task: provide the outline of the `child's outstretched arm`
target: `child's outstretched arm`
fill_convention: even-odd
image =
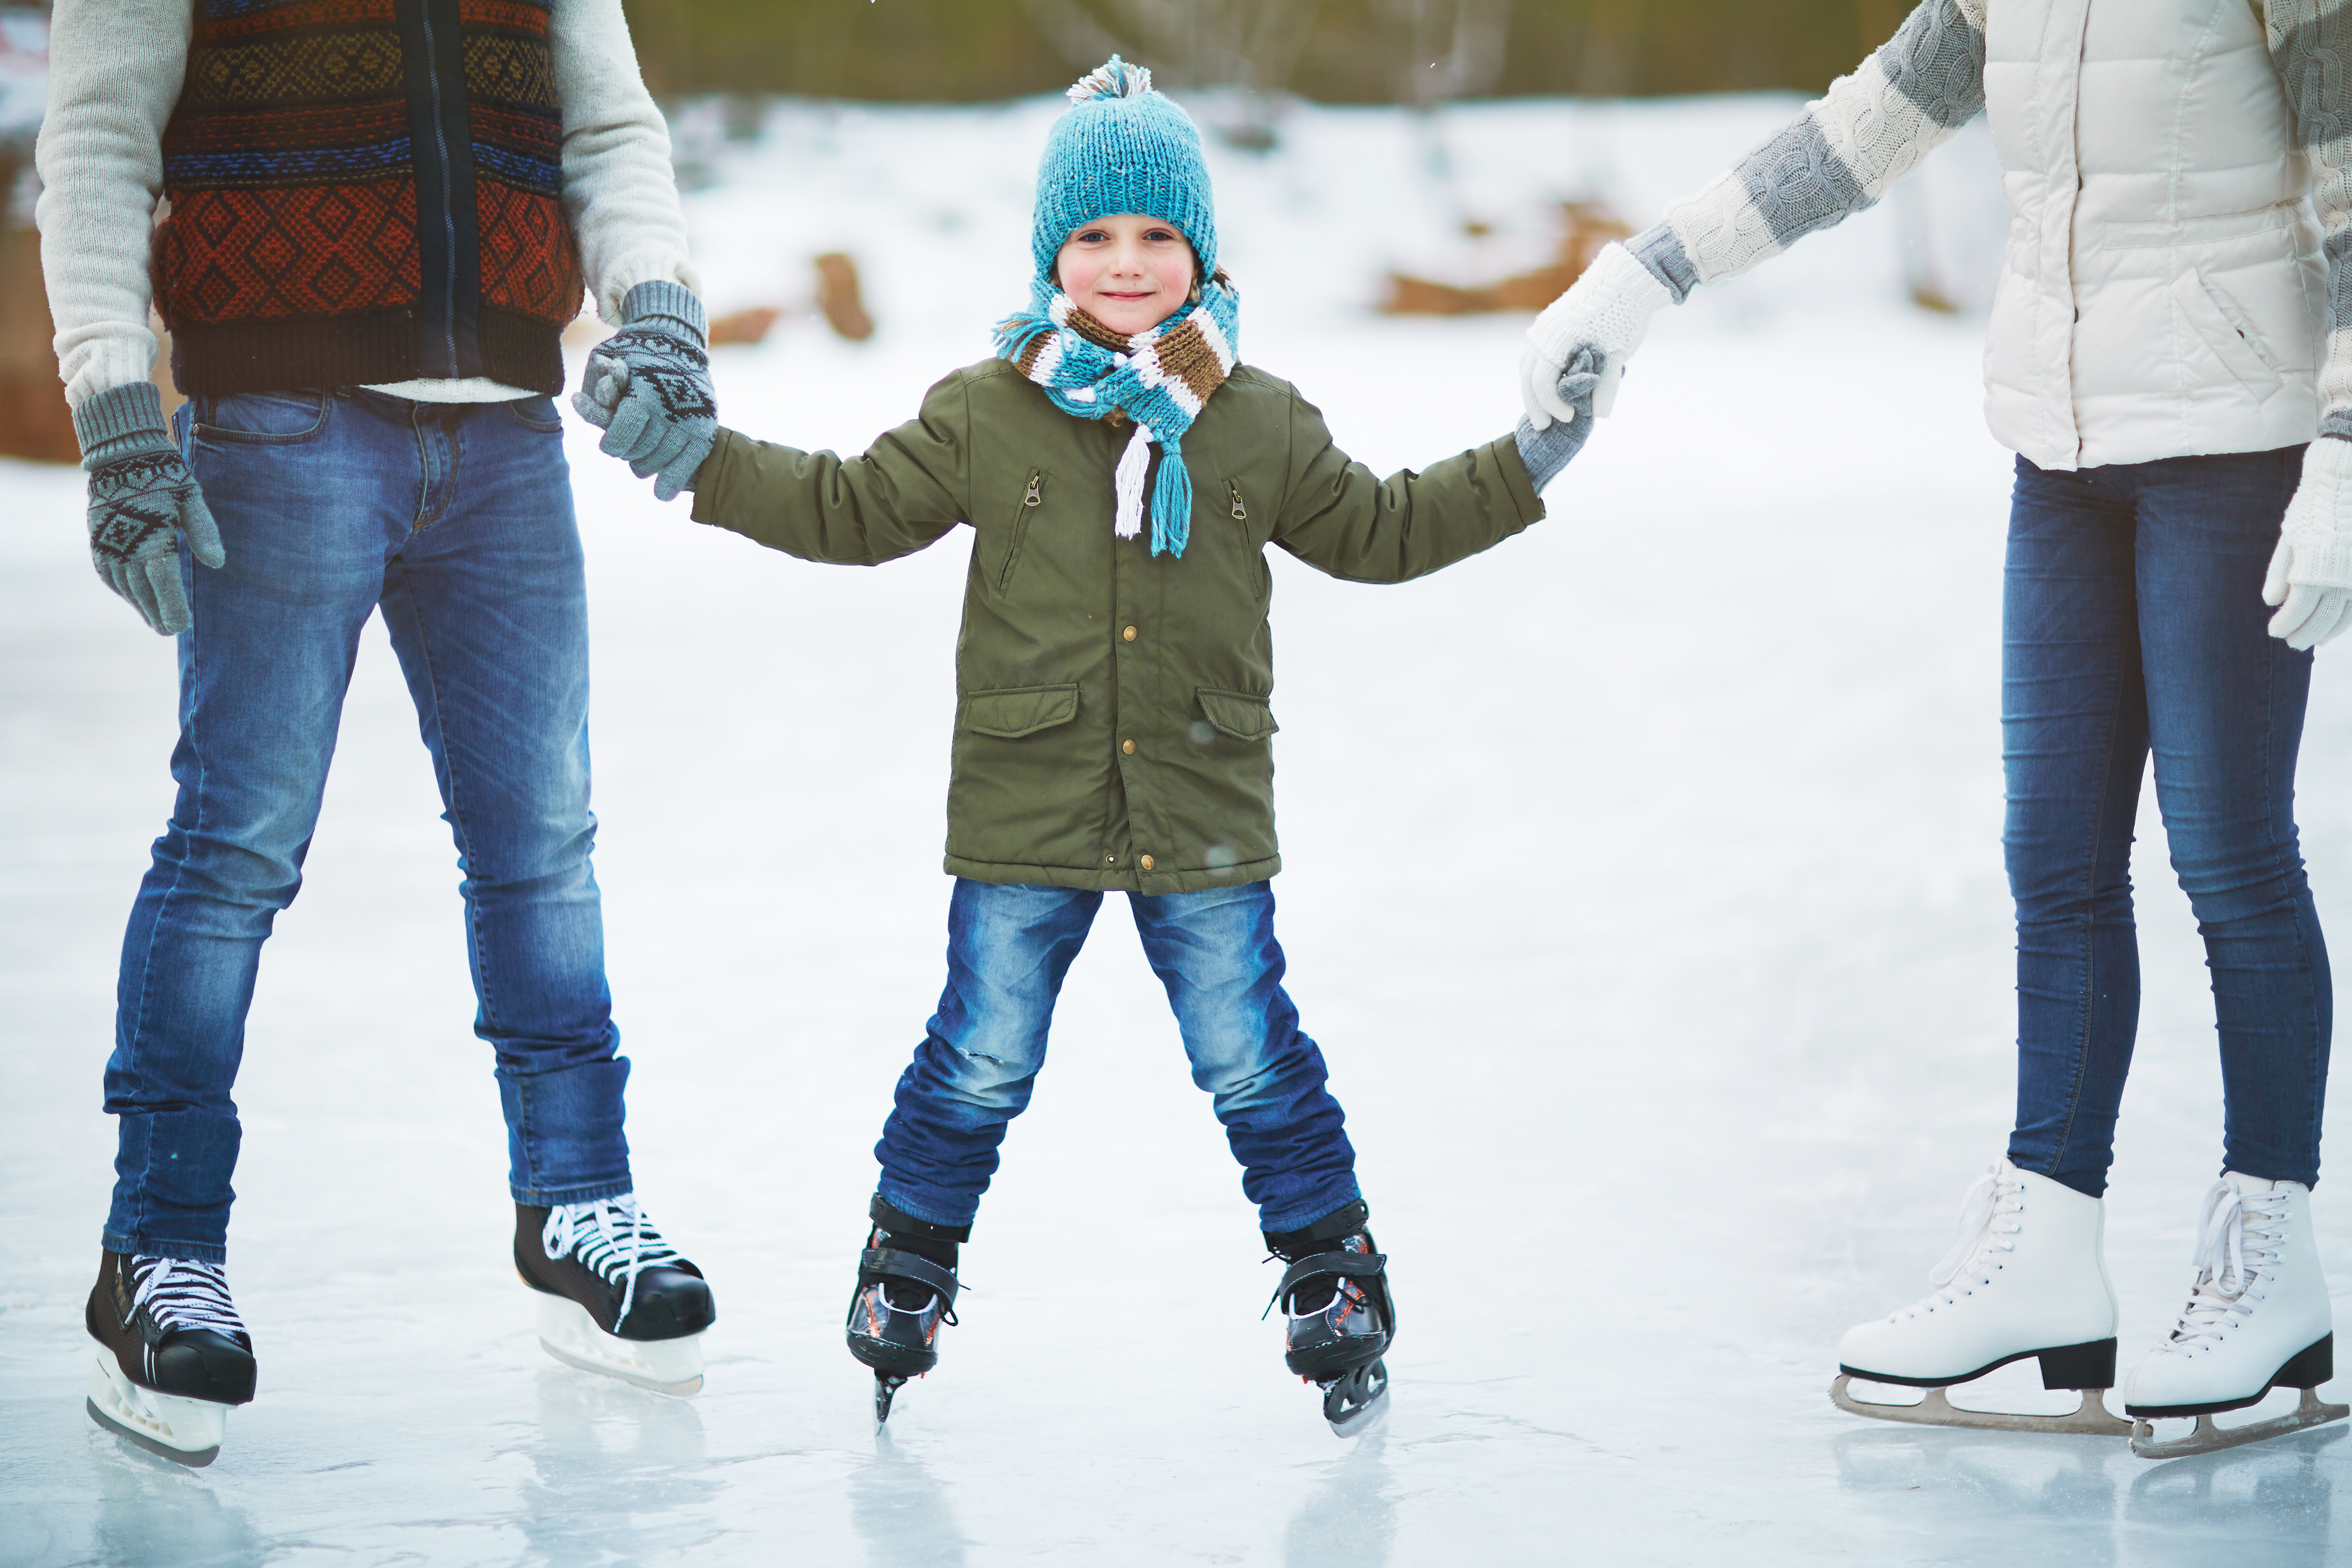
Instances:
[[[850,458],[761,442],[724,428],[695,477],[694,520],[729,529],[772,549],[819,563],[871,565],[912,553],[937,541],[969,515],[969,409],[961,371],[931,388],[918,418],[882,436],[863,456]]]
[[[1289,479],[1271,540],[1330,576],[1384,584],[1424,575],[1491,547],[1546,515],[1538,492],[1580,449],[1591,427],[1591,398],[1597,381],[1590,354],[1580,357],[1561,380],[1574,416],[1538,432],[1523,420],[1514,434],[1417,471],[1404,470],[1382,479],[1337,448],[1318,409],[1291,395]]]
[[[1520,367],[1521,394],[1529,421],[1538,430],[1564,412],[1553,382],[1579,347],[1603,356],[1600,412],[1608,413],[1625,359],[1639,346],[1657,309],[1682,302],[1696,286],[1738,276],[1812,233],[1866,209],[1985,106],[1986,0],[1924,0],[1891,40],[1737,164],[1691,197],[1668,206],[1664,220],[1625,245],[1606,246],[1578,282],[1536,319]]]

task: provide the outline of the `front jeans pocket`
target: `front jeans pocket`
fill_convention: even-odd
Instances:
[[[506,401],[503,406],[515,423],[526,429],[540,434],[560,433],[562,426],[560,412],[551,397],[544,395]]]
[[[315,439],[329,426],[335,399],[323,390],[239,394],[195,400],[192,436],[198,444],[296,445]]]

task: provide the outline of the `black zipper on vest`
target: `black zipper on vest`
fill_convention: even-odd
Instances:
[[[458,0],[398,0],[395,9],[400,27],[417,205],[420,275],[418,374],[426,377],[466,377],[482,374],[477,328],[479,275],[478,227]]]

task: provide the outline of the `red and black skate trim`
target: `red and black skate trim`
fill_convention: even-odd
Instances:
[[[102,1249],[100,1274],[86,1308],[86,1328],[131,1383],[157,1393],[232,1405],[251,1402],[257,1385],[257,1364],[250,1336],[236,1315],[218,1267]],[[134,1432],[122,1434],[152,1448]],[[100,1424],[114,1426],[92,1407]]]
[[[896,1209],[877,1194],[869,1207],[870,1226],[845,1326],[847,1344],[854,1357],[876,1373],[875,1411],[877,1423],[887,1421],[897,1388],[937,1367],[939,1330],[958,1323],[953,1306],[961,1286],[955,1272],[959,1246],[969,1240],[971,1226],[949,1226],[920,1220]]]
[[[1366,1227],[1369,1206],[1360,1199],[1296,1232],[1262,1233],[1271,1254],[1289,1264],[1266,1309],[1282,1306],[1286,1317],[1286,1363],[1291,1372],[1322,1386],[1326,1418],[1340,1436],[1360,1430],[1385,1403],[1389,1381],[1382,1357],[1393,1341],[1396,1318],[1386,1271],[1386,1262]]]
[[[562,1258],[549,1258],[545,1237],[552,1207],[518,1204],[513,1257],[523,1283],[536,1291],[570,1299],[585,1310],[600,1331],[624,1340],[653,1342],[700,1333],[715,1321],[715,1302],[699,1268],[668,1247],[639,1215],[633,1220],[649,1238],[632,1283],[626,1256],[614,1248],[602,1253],[584,1244],[567,1247]]]

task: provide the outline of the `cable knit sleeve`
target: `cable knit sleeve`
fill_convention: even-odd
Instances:
[[[2322,435],[2352,441],[2352,90],[2345,77],[2352,64],[2352,4],[2345,0],[2262,0],[2271,53],[2295,119],[2298,142],[2308,163],[2315,203],[2323,230],[2331,307],[2327,347],[2320,379]]]
[[[35,160],[43,186],[36,212],[60,374],[68,401],[76,406],[99,392],[149,378],[158,345],[149,327],[151,234],[163,183],[161,137],[181,91],[193,22],[193,0],[57,0],[52,16],[47,106]]]
[[[642,79],[621,0],[555,0],[551,42],[563,117],[562,160],[564,208],[577,236],[587,280],[604,320],[618,324],[623,297],[638,282],[672,279],[699,293],[699,280],[688,259],[686,227],[676,188],[667,123]]]
[[[1889,42],[1735,166],[1693,196],[1668,207],[1664,222],[1640,237],[1632,247],[1679,301],[1696,285],[1738,276],[1817,230],[1830,227],[1875,204],[1886,188],[1916,169],[1926,155],[1983,110],[1986,0],[1925,0]]]

